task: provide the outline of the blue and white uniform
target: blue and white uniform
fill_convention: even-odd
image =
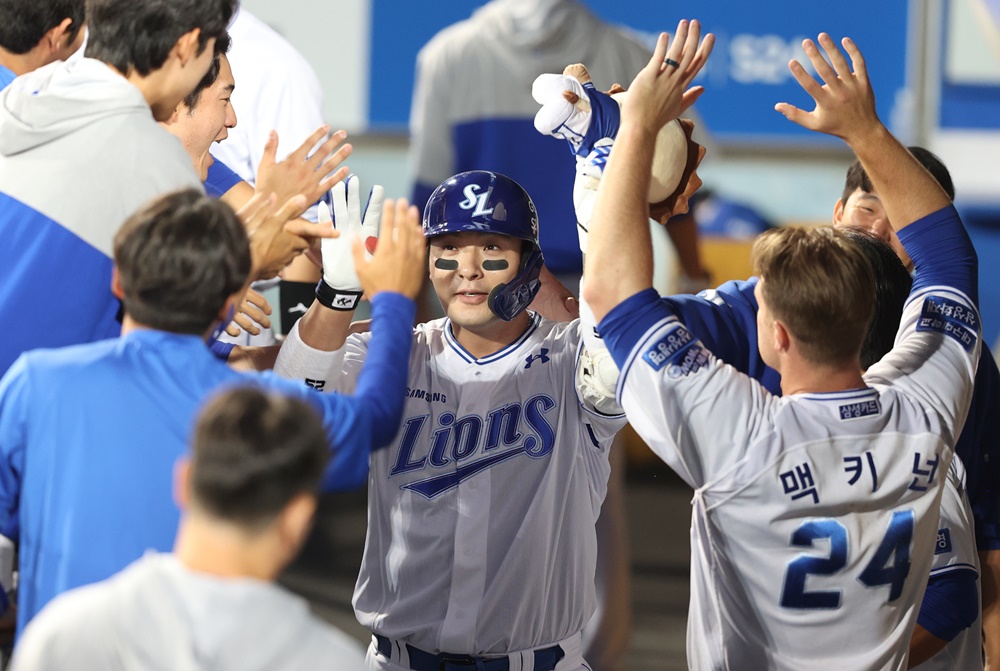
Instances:
[[[582,352],[582,322],[555,323],[532,313],[528,329],[516,340],[492,355],[476,359],[456,341],[447,318],[416,326],[413,333],[403,424],[388,448],[372,454],[369,481],[369,525],[364,558],[354,597],[355,615],[378,636],[368,656],[371,669],[408,669],[418,651],[492,657],[508,655],[513,665],[536,654],[535,666],[558,645],[562,669],[584,669],[579,634],[595,610],[596,523],[605,494],[610,467],[608,449],[625,420],[612,396],[601,396],[577,380]],[[339,391],[350,391],[369,352],[369,334],[352,334],[329,369],[335,372],[328,384]],[[304,348],[294,328],[285,345]]]
[[[6,275],[0,289],[0,323],[4,323],[4,337],[0,343],[0,375],[24,351],[40,347],[58,347],[114,337],[120,332],[119,303],[110,290],[113,236],[128,216],[153,197],[182,188],[203,188],[190,158],[179,141],[156,123],[141,91],[101,61],[85,58],[68,62],[56,62],[18,78],[0,94],[0,264]]]
[[[900,236],[918,269],[894,350],[865,374],[866,388],[827,394],[798,394],[778,399],[754,381],[716,359],[651,289],[616,305],[599,327],[622,372],[618,394],[631,423],[654,451],[695,488],[692,528],[692,594],[687,633],[690,668],[757,668],[904,669],[906,651],[932,562],[943,482],[970,402],[980,343],[975,280],[975,254],[951,206],[902,230]],[[805,635],[827,627],[838,629],[838,637]],[[938,251],[945,235],[954,248],[951,254]]]
[[[321,413],[334,453],[324,481],[325,488],[357,487],[366,477],[370,449],[387,443],[398,428],[415,303],[398,295],[378,294],[373,301],[373,328],[371,354],[352,397],[318,393],[302,384],[269,374],[251,375],[232,370],[213,355],[200,337],[139,329],[117,339],[54,350],[40,350],[23,355],[0,381],[0,534],[20,541],[18,631],[53,597],[68,589],[108,578],[150,549],[171,550],[179,516],[171,494],[173,463],[187,452],[188,438],[197,410],[210,394],[230,384],[253,384],[305,399]]]

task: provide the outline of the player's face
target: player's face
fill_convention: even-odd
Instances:
[[[193,110],[183,104],[179,105],[176,120],[168,126],[168,130],[180,138],[185,148],[191,156],[202,180],[206,180],[208,168],[213,164],[213,159],[209,151],[213,142],[220,142],[228,137],[228,129],[236,126],[237,120],[230,98],[235,86],[233,75],[227,56],[221,55],[219,76],[213,84],[203,91]]]
[[[432,237],[429,242],[429,266],[430,278],[444,310],[453,323],[463,328],[478,329],[501,322],[490,310],[487,301],[490,291],[499,284],[509,282],[517,275],[523,243],[520,239],[491,233],[463,232]]]
[[[867,193],[858,188],[849,197],[846,202],[839,200],[835,206],[833,222],[835,226],[849,226],[861,228],[870,231],[890,244],[908,271],[913,271],[913,265],[912,261],[903,248],[896,235],[886,214],[882,201],[876,192]]]

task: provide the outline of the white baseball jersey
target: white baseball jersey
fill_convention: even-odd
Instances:
[[[974,521],[965,486],[965,467],[957,454],[951,463],[941,499],[940,516],[931,572],[932,577],[958,570],[972,570],[979,576],[980,570],[974,532]],[[923,664],[913,667],[913,671],[983,671],[981,613],[972,625],[960,633],[941,651]]]
[[[619,381],[619,397],[631,423],[652,449],[694,488],[692,528],[692,591],[688,623],[688,656],[691,669],[906,669],[906,654],[933,557],[942,487],[953,453],[953,445],[968,410],[979,352],[978,317],[968,298],[952,289],[934,288],[914,294],[906,306],[895,348],[864,376],[868,387],[852,391],[771,396],[756,382],[717,360],[668,311],[635,342]]]
[[[372,453],[369,483],[369,526],[364,558],[354,597],[355,612],[362,625],[388,638],[402,640],[423,650],[468,654],[500,654],[552,644],[580,632],[595,608],[596,526],[609,474],[608,448],[625,419],[598,414],[581,404],[574,379],[582,342],[580,322],[556,323],[533,314],[530,327],[516,342],[488,357],[474,359],[453,337],[448,318],[416,326],[403,424],[390,446]],[[369,334],[348,337],[342,377],[334,386],[345,391],[352,387],[366,355]]]

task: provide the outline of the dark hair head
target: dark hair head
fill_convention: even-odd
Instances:
[[[216,320],[227,299],[243,287],[251,270],[251,260],[248,237],[241,222],[231,208],[221,201],[192,189],[172,193],[158,198],[144,206],[126,220],[114,239],[114,257],[124,295],[124,311],[139,323],[159,330],[190,334],[204,334]]]
[[[67,17],[73,21],[66,33],[71,42],[84,24],[85,14],[84,0],[3,0],[0,4],[0,47],[15,54],[25,54],[38,45],[48,31],[56,27]]]
[[[866,370],[879,361],[892,349],[902,316],[903,308],[912,286],[912,278],[891,246],[883,240],[865,229],[846,227],[841,230],[861,249],[871,262],[875,281],[875,299],[872,319],[862,346],[860,361],[862,369]]]
[[[928,150],[919,146],[909,146],[909,151],[931,174],[947,194],[950,200],[955,200],[955,188],[948,169],[938,157]],[[866,193],[871,193],[873,188],[869,178],[859,160],[855,160],[848,170],[841,199],[846,204],[849,196],[859,189]]]
[[[236,9],[238,0],[86,0],[89,33],[85,56],[100,60],[125,73],[134,71],[144,77],[163,66],[172,48],[183,35],[195,29],[200,29],[198,54],[202,52],[210,39],[219,37],[224,32]]]
[[[260,528],[274,519],[296,495],[315,494],[330,456],[326,433],[317,412],[304,401],[265,392],[254,387],[240,387],[224,392],[210,401],[201,413],[194,431],[191,468],[190,493],[192,505],[211,516],[251,528]]]
[[[214,56],[209,70],[196,87],[189,95],[185,97],[183,102],[188,108],[189,113],[193,112],[201,98],[203,92],[214,84],[218,78],[221,70],[221,57],[229,51],[231,44],[231,38],[228,32],[225,31],[217,38],[214,49]]]

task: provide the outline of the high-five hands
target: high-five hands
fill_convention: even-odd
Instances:
[[[414,300],[420,294],[427,271],[426,243],[420,224],[420,215],[416,206],[412,206],[404,199],[385,201],[377,247],[372,255],[359,235],[352,240],[352,249],[355,269],[367,296],[372,297],[383,291],[397,292]]]
[[[337,183],[347,177],[350,168],[340,165],[350,154],[353,147],[349,144],[340,145],[347,137],[346,131],[340,130],[326,137],[330,130],[328,126],[321,126],[283,161],[277,162],[278,135],[273,130],[270,134],[258,170],[255,188],[260,193],[274,193],[281,204],[297,194],[305,195],[305,203],[299,211],[293,213],[293,217],[298,217]]]
[[[356,270],[352,249],[353,238],[358,237],[371,248],[379,234],[380,220],[382,215],[384,190],[382,186],[376,185],[371,188],[367,205],[363,213],[361,209],[359,178],[352,174],[346,181],[337,183],[331,191],[337,237],[321,240],[323,276],[317,288],[317,297],[323,305],[334,310],[353,311],[362,295],[362,285]],[[331,220],[330,212],[325,203],[319,205],[320,224]]]
[[[700,25],[698,21],[681,20],[678,25],[672,41],[666,33],[661,33],[652,57],[646,67],[638,73],[628,89],[629,94],[622,107],[622,124],[633,123],[655,134],[668,122],[676,118],[691,106],[705,90],[702,86],[690,87],[691,83],[703,67],[714,45],[714,36],[710,33],[700,40]]]
[[[841,43],[852,60],[850,65],[827,33],[821,33],[817,38],[830,62],[825,59],[814,42],[808,39],[802,42],[803,49],[822,81],[822,85],[809,75],[801,64],[794,60],[789,63],[789,69],[802,88],[814,99],[816,106],[811,113],[784,102],[775,105],[775,109],[791,121],[811,130],[836,136],[851,144],[881,127],[875,108],[875,99],[862,54],[850,38],[843,38]]]

